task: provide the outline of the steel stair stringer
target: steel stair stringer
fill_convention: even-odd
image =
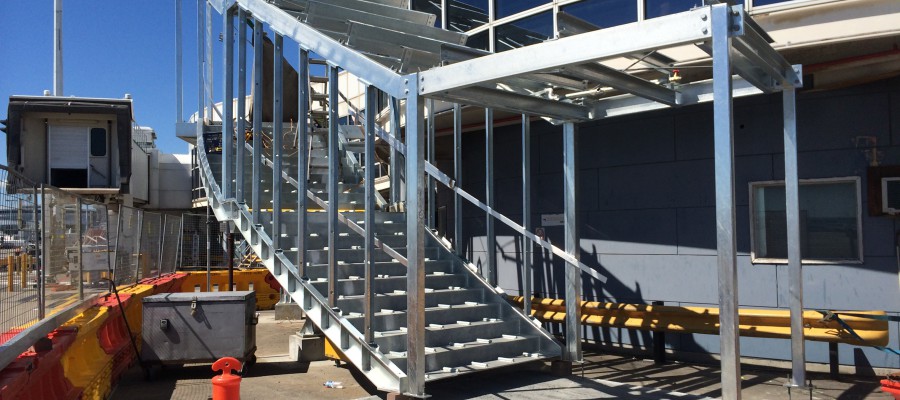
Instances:
[[[282,252],[274,250],[272,240],[260,225],[253,225],[251,214],[246,204],[239,204],[233,199],[223,199],[220,187],[210,166],[202,140],[198,140],[198,150],[202,181],[207,190],[208,203],[218,220],[233,222],[240,232],[280,284],[303,309],[307,316],[317,325],[327,338],[337,345],[345,356],[380,390],[391,392],[400,392],[406,389],[406,374],[386,357],[365,343],[363,336],[347,319],[333,310],[328,304],[328,300],[307,282],[301,278],[295,265]],[[371,368],[365,369],[361,367],[367,362]]]

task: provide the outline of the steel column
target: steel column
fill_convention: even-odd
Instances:
[[[176,122],[184,122],[183,109],[183,75],[182,71],[183,65],[183,52],[182,43],[183,39],[182,16],[182,0],[175,0],[175,22],[176,72]]]
[[[494,143],[493,120],[493,110],[489,108],[485,108],[485,157],[486,203],[491,209],[495,209],[494,178]],[[497,285],[497,276],[496,237],[494,221],[490,213],[486,213],[486,241],[485,250],[487,253],[487,262],[483,271],[484,278],[492,285]]]
[[[214,109],[215,105],[213,100],[213,58],[212,19],[213,9],[211,4],[208,0],[206,3],[206,36],[205,40],[206,54],[204,59],[206,70],[205,78],[206,76],[206,95],[210,100],[208,104],[209,109],[208,113],[208,117],[211,122],[214,118]]]
[[[365,234],[364,252],[365,258],[364,328],[365,341],[375,348],[374,333],[372,326],[372,319],[375,308],[374,302],[375,296],[373,292],[374,277],[375,211],[375,190],[374,186],[375,174],[375,144],[376,136],[375,127],[376,109],[378,90],[373,86],[366,86],[366,107],[369,111],[365,113],[365,153],[364,157],[365,167],[365,214],[364,218]],[[369,364],[371,360],[366,356],[364,363]],[[367,369],[371,365],[364,365],[363,369]]]
[[[531,215],[531,148],[530,125],[530,116],[527,114],[522,114],[522,188],[523,210],[523,226],[525,230],[529,232],[533,231],[533,227]],[[533,242],[523,235],[524,252],[523,257],[523,311],[527,317],[531,315],[532,282],[533,277],[532,264],[533,254]]]
[[[272,225],[272,240],[276,252],[282,250],[281,237],[281,201],[281,189],[283,164],[283,108],[282,104],[283,94],[283,36],[276,33],[274,38],[273,77],[273,111],[272,150],[273,164],[272,187],[273,208]],[[280,273],[280,263],[276,261],[276,274]]]
[[[799,387],[806,387],[804,326],[803,321],[803,281],[800,242],[801,238],[800,227],[799,187],[797,152],[796,109],[795,88],[791,87],[783,90],[783,120],[784,142],[786,211],[789,283],[789,303],[791,319],[791,339],[792,373],[790,386]]]
[[[46,316],[46,282],[45,277],[46,273],[45,269],[48,264],[48,256],[46,248],[46,239],[45,235],[46,221],[46,216],[49,211],[45,207],[46,196],[44,184],[42,182],[39,187],[40,193],[40,205],[41,209],[40,216],[40,228],[38,232],[39,236],[40,252],[40,266],[37,272],[39,299],[39,319],[43,320]],[[109,285],[115,285],[114,281]],[[37,202],[34,206],[37,207]]]
[[[455,185],[460,188],[462,184],[462,136],[461,107],[459,103],[454,103],[453,110],[454,159],[454,171]],[[454,192],[454,247],[458,256],[463,256],[463,252],[462,233],[463,229],[462,224],[462,210],[463,204],[461,196]]]
[[[233,45],[234,41],[233,28],[233,14],[231,9],[223,11],[223,37],[224,67],[223,82],[224,84],[222,114],[222,170],[221,187],[224,198],[229,198],[233,197],[232,186],[232,174],[234,162],[233,157],[233,121],[232,117],[233,107],[233,66],[234,56]]]
[[[390,202],[393,204],[401,203],[402,199],[400,168],[400,153],[396,148],[392,146],[390,152],[390,163],[389,167],[390,185]],[[389,106],[389,110],[391,115],[391,131],[395,138],[402,141],[402,137],[400,131],[400,102],[398,98],[391,97]]]
[[[434,111],[434,100],[428,99],[426,103],[427,111],[427,161],[436,166],[435,158],[435,134]],[[434,181],[430,176],[426,176],[427,184],[427,225],[432,229],[436,229],[435,222],[436,207],[435,202],[435,185]]]
[[[162,213],[160,217],[161,221],[160,238],[158,248],[159,250],[157,254],[157,266],[158,264],[157,272],[157,278],[161,277],[162,273],[163,257],[163,253],[165,246],[166,241],[166,237],[165,232],[167,215]]]
[[[328,228],[328,293],[329,303],[332,307],[336,307],[336,301],[338,297],[337,291],[338,268],[337,245],[340,229],[338,218],[338,211],[340,199],[339,186],[339,136],[338,103],[338,67],[329,64],[328,75],[328,93],[329,97],[328,108],[328,176],[327,188],[328,196],[327,210]]]
[[[298,154],[297,195],[298,207],[297,211],[298,223],[297,248],[297,264],[301,278],[307,280],[306,267],[307,229],[307,197],[308,175],[308,144],[309,86],[309,52],[301,47],[299,51],[298,74],[298,123],[297,142]]]
[[[205,37],[204,26],[205,20],[204,15],[206,11],[204,6],[205,0],[198,0],[197,42],[198,74],[198,109],[196,122],[197,134],[197,140],[202,140],[203,126],[205,122],[205,98],[204,63],[204,45]]]
[[[261,158],[262,148],[262,142],[261,138],[262,132],[263,104],[263,46],[263,22],[254,18],[253,31],[254,38],[253,42],[254,58],[253,77],[252,122],[252,141],[253,145],[252,164],[252,186],[251,195],[252,223],[257,226],[260,223],[261,193],[260,181],[262,164]]]
[[[567,122],[563,124],[564,180],[564,223],[566,252],[577,260],[580,260],[580,242],[577,212],[577,205],[578,189],[577,136],[576,125],[572,122]],[[582,362],[581,335],[581,271],[578,264],[567,263],[565,271],[566,347],[564,354],[564,360],[578,363]]]
[[[425,356],[424,352],[425,336],[425,279],[424,246],[425,233],[424,228],[424,169],[424,128],[423,124],[424,98],[416,95],[419,85],[417,74],[407,76],[408,92],[406,114],[406,134],[407,220],[407,256],[408,262],[407,285],[407,358],[408,394],[417,397],[424,397],[425,371]]]
[[[722,399],[740,399],[740,360],[738,318],[738,295],[736,258],[733,140],[732,67],[731,59],[730,10],[726,4],[710,6],[712,31],[714,98],[714,149],[716,201],[717,253],[719,300],[720,306],[720,342]]]
[[[247,60],[246,36],[247,26],[246,21],[247,17],[244,9],[238,7],[237,17],[238,19],[238,77],[237,100],[236,147],[235,157],[236,165],[235,193],[237,202],[243,204],[246,200],[244,196],[244,165],[246,134],[246,85],[247,76],[246,72]]]

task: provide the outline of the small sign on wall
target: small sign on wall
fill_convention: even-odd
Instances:
[[[545,227],[552,226],[564,226],[564,214],[541,214],[541,225]]]

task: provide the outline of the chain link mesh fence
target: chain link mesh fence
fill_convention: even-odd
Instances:
[[[160,276],[160,267],[159,263],[162,228],[162,215],[158,213],[142,211],[139,256],[139,279],[144,279],[154,277]]]
[[[140,224],[141,211],[128,206],[120,206],[118,218],[115,259],[114,281],[116,286],[132,284],[136,283],[139,265],[140,235],[141,231]]]
[[[0,285],[0,343],[5,342],[7,336],[12,335],[40,318],[40,296],[38,267],[39,219],[40,197],[36,194],[37,186],[15,173],[0,168]]]
[[[176,271],[181,248],[182,217],[173,215],[165,215],[163,225],[160,262],[160,269],[162,273],[172,273]]]

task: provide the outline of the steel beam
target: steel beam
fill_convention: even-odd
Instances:
[[[327,215],[329,232],[328,233],[328,293],[329,303],[332,307],[336,306],[337,297],[338,262],[337,245],[340,228],[338,218],[338,212],[340,195],[338,182],[340,172],[339,155],[339,134],[338,103],[338,78],[339,70],[337,66],[328,65],[328,93],[329,97],[328,106],[328,177],[327,185],[328,199]]]
[[[565,73],[583,79],[590,81],[598,82],[624,92],[630,93],[668,105],[673,106],[678,104],[678,93],[675,91],[623,72],[595,63],[569,66],[563,69]]]
[[[453,104],[453,123],[454,157],[454,171],[455,185],[462,186],[462,176],[463,172],[462,163],[462,115],[461,106],[458,102]],[[464,251],[462,239],[463,237],[462,233],[463,229],[462,225],[463,205],[461,197],[454,192],[454,246],[457,255],[461,257],[464,255]]]
[[[301,47],[299,51],[298,72],[298,109],[297,142],[298,160],[297,183],[297,199],[298,203],[297,216],[298,229],[297,242],[297,264],[301,279],[308,280],[306,266],[307,268],[307,205],[309,150],[309,125],[308,118],[310,106],[309,101],[309,53]]]
[[[408,384],[407,393],[415,397],[423,397],[425,380],[425,283],[424,242],[425,238],[424,223],[424,153],[424,98],[417,95],[419,83],[417,74],[407,76],[409,91],[406,107],[406,147],[407,206],[407,258],[408,262],[407,285],[407,370]]]
[[[234,15],[230,8],[223,13],[223,46],[224,60],[223,80],[224,86],[223,90],[222,129],[222,171],[221,188],[225,198],[230,198],[234,196],[232,189],[233,168],[235,161],[233,157],[234,147],[233,122],[232,115],[234,73],[233,69],[234,53],[233,47],[234,43]]]
[[[788,262],[790,322],[791,326],[791,345],[792,373],[789,385],[796,387],[806,387],[805,354],[804,326],[803,317],[803,283],[801,251],[798,162],[797,157],[798,150],[796,122],[796,101],[794,87],[783,90],[783,125],[785,164],[785,186]]]
[[[252,159],[252,189],[251,193],[252,223],[257,226],[260,222],[261,196],[261,190],[260,183],[262,163],[261,154],[263,150],[262,145],[263,91],[263,22],[254,18],[253,31],[254,38],[253,42],[254,58],[253,78],[254,90],[253,88],[252,135],[253,150]]]
[[[705,41],[709,38],[709,6],[693,10],[652,19],[638,24],[628,24],[528,46],[453,64],[437,69],[421,72],[423,83],[419,90],[419,95],[431,95],[458,88],[496,81],[513,76],[550,70],[561,67],[668,47]],[[605,43],[597,47],[596,43]]]
[[[560,37],[565,37],[603,29],[601,27],[572,15],[565,12],[556,12],[559,28],[558,30]],[[668,71],[661,68],[670,68],[675,60],[653,51],[648,53],[637,53],[626,56],[631,59],[637,60],[661,69],[660,71],[668,75]]]
[[[483,107],[487,107],[514,112],[548,116],[563,120],[587,120],[591,118],[591,110],[587,107],[570,103],[552,100],[531,95],[521,94],[509,91],[493,89],[482,87],[468,87],[461,89],[457,89],[449,92],[431,95],[431,97],[448,101],[456,102]]]
[[[714,97],[714,150],[716,197],[717,255],[720,312],[721,372],[722,398],[727,400],[740,399],[741,395],[740,360],[738,318],[738,293],[736,259],[733,135],[732,73],[731,54],[732,47],[730,11],[726,4],[711,5]]]
[[[531,215],[531,149],[530,116],[527,114],[522,114],[522,186],[523,216],[523,226],[525,230],[529,232],[533,231],[533,227]],[[523,311],[526,316],[531,316],[532,283],[533,277],[532,265],[533,253],[533,242],[526,237],[523,237],[524,248],[523,261]]]
[[[273,210],[271,235],[275,251],[281,251],[282,247],[281,241],[282,191],[282,181],[281,176],[283,168],[283,103],[283,36],[275,32],[274,39],[273,76],[273,109],[272,152],[273,163],[272,174],[272,192]],[[280,274],[280,263],[276,262],[275,275]]]
[[[563,175],[564,193],[564,224],[566,253],[580,263],[580,244],[577,213],[578,184],[577,139],[577,126],[572,122],[566,122],[563,126],[563,141],[564,163]],[[564,357],[566,361],[582,363],[581,334],[581,270],[578,264],[567,262],[565,271],[566,339]]]
[[[494,140],[493,109],[485,108],[485,177],[486,203],[491,209],[495,209],[494,176]],[[487,262],[482,273],[486,281],[492,285],[497,285],[497,276],[496,237],[494,220],[490,212],[485,214],[486,234],[486,240],[485,249],[487,258]]]
[[[375,200],[376,194],[374,186],[375,177],[375,144],[376,138],[375,129],[376,109],[378,90],[373,86],[366,86],[366,109],[370,111],[365,113],[365,154],[364,158],[365,166],[365,213],[364,217],[365,235],[364,251],[365,259],[364,322],[363,332],[365,336],[365,340],[371,347],[376,347],[372,325],[373,315],[375,311],[374,276],[375,255],[374,251],[375,239],[375,214],[376,210]],[[364,363],[368,364],[370,360],[364,357]],[[364,365],[363,370],[367,369],[370,365]]]
[[[236,147],[235,157],[236,161],[235,197],[238,203],[242,205],[246,201],[244,193],[244,164],[246,136],[246,85],[247,75],[246,71],[247,63],[247,50],[246,45],[247,39],[246,35],[247,27],[246,21],[247,17],[245,10],[243,8],[237,7],[238,31],[238,77],[237,100]]]

